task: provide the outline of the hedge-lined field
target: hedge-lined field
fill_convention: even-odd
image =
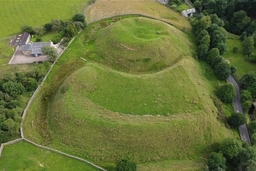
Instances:
[[[39,0],[41,1],[33,0],[26,1],[22,0],[7,0],[1,1],[0,10],[0,17],[1,15],[0,21],[1,25],[0,26],[0,38],[4,38],[20,32],[22,25],[29,25],[34,27],[42,25],[49,22],[53,19],[60,19],[65,21],[70,20],[72,16],[76,13],[82,13],[85,8],[90,0],[50,0],[52,1],[46,0]]]

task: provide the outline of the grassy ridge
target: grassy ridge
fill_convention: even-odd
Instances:
[[[0,17],[1,15],[0,22],[1,23],[0,30],[0,38],[10,36],[19,32],[20,32],[20,28],[24,25],[39,26],[49,22],[53,19],[70,20],[72,16],[76,13],[81,13],[88,4],[89,0],[53,0],[55,1],[43,0],[38,1],[36,0],[31,0],[27,1],[21,0],[5,0],[1,1],[0,12]]]
[[[185,111],[189,113],[200,110],[203,106],[193,84],[190,80],[182,66],[178,66],[171,70],[167,70],[161,73],[155,74],[140,75],[136,76],[123,73],[117,73],[110,70],[102,69],[100,67],[93,65],[89,65],[89,66],[80,70],[72,76],[72,80],[68,81],[69,87],[64,87],[72,90],[72,96],[78,96],[79,93],[84,98],[86,97],[96,104],[102,107],[112,111],[127,114],[135,114],[142,115],[146,114],[157,115],[178,114]],[[82,84],[84,88],[80,88]],[[71,103],[70,100],[67,104]]]
[[[36,147],[26,142],[22,141],[11,145],[5,146],[1,157],[0,164],[0,170],[22,170],[53,171],[65,171],[72,170],[74,169],[80,171],[88,170],[92,171],[95,170],[98,170],[93,167],[85,163],[53,152]]]

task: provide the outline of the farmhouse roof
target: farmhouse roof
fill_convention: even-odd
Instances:
[[[53,46],[53,43],[51,42],[37,42],[33,43],[31,42],[25,45],[22,45],[21,48],[22,51],[30,51],[30,54],[33,55],[42,54],[41,48],[45,46]]]

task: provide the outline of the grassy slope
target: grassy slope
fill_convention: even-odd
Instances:
[[[5,146],[2,155],[0,162],[0,170],[34,170],[41,171],[39,170],[46,171],[64,171],[73,170],[75,167],[75,170],[93,170],[98,170],[94,168],[85,163],[53,152],[36,147],[26,142],[22,141],[11,145]]]
[[[36,0],[31,0],[27,1],[21,0],[18,1],[14,0],[7,0],[1,1],[0,12],[0,17],[1,15],[0,22],[1,23],[0,30],[0,38],[10,36],[19,32],[21,27],[24,25],[39,26],[51,21],[53,19],[70,20],[72,16],[76,13],[81,13],[84,9],[87,4],[88,4],[88,0],[53,0],[55,1],[43,0],[38,1]]]
[[[199,64],[190,57],[186,57],[179,62],[185,72],[190,79],[196,90],[200,99],[204,104],[200,111],[188,113],[185,112],[179,115],[157,116],[152,117],[148,116],[141,116],[121,115],[115,112],[102,109],[102,107],[96,105],[90,100],[81,96],[84,85],[80,85],[81,94],[77,98],[72,97],[72,93],[68,93],[64,94],[67,101],[70,99],[73,105],[66,105],[64,98],[58,98],[63,95],[60,91],[66,91],[67,81],[61,86],[65,87],[57,93],[56,99],[54,108],[65,105],[60,110],[55,111],[55,115],[48,115],[48,128],[52,134],[53,139],[48,141],[53,146],[57,148],[102,164],[107,167],[109,161],[112,167],[114,162],[122,157],[127,157],[139,162],[171,160],[184,160],[191,164],[191,168],[188,167],[188,170],[194,167],[199,168],[203,165],[195,166],[197,159],[210,150],[209,145],[220,141],[226,137],[232,136],[230,132],[222,126],[216,119],[216,110],[208,95],[213,91],[212,86],[205,77],[208,73],[207,66],[200,69]],[[60,59],[47,80],[41,95],[50,87],[54,89],[59,87],[66,78],[66,76],[62,76],[68,68],[76,68],[64,66],[67,64],[80,59],[81,56],[86,58],[85,54],[84,35],[80,35]],[[32,105],[24,124],[25,136],[40,143],[44,142],[41,136],[38,132],[38,125],[43,122],[38,116],[42,115],[46,112],[42,110],[39,95]],[[181,164],[174,161],[169,170],[176,170]],[[164,162],[158,165],[160,170],[170,165]],[[140,167],[148,167],[149,163]],[[73,72],[67,72],[68,75]],[[196,160],[191,162],[187,160]],[[85,112],[89,114],[84,115]],[[164,141],[157,141],[160,139]],[[94,26],[90,26],[89,29]]]
[[[96,49],[92,51],[91,48],[89,53],[96,53],[101,58],[105,59],[104,63],[109,65],[114,68],[129,71],[146,71],[158,69],[172,65],[190,53],[191,49],[189,48],[191,45],[184,33],[167,24],[147,18],[141,17],[136,18],[128,18],[118,21],[114,24],[108,26],[100,30],[98,34],[95,35],[94,49]],[[90,42],[85,44],[91,47],[91,46]]]
[[[226,59],[229,60],[231,65],[235,66],[237,68],[237,72],[236,73],[238,77],[239,78],[240,78],[245,74],[250,71],[256,71],[256,64],[250,62],[245,60],[245,58],[242,52],[242,44],[240,40],[232,39],[227,39],[228,49],[228,51],[222,56]],[[238,48],[238,50],[237,52],[233,52],[233,48],[236,47]]]
[[[110,0],[100,0],[102,1],[97,1],[86,13],[86,17],[88,22],[91,22],[99,20],[103,18],[126,14],[140,14],[149,16],[157,18],[170,23],[176,27],[180,29],[184,29],[188,31],[192,30],[191,29],[190,23],[188,22],[186,18],[180,15],[180,13],[174,11],[156,1],[148,0],[141,1],[133,0],[122,1]]]

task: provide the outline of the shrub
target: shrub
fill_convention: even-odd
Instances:
[[[219,99],[221,99],[222,102],[227,103],[232,103],[232,102],[234,99],[235,95],[235,91],[233,85],[229,83],[225,84],[221,86],[216,90],[216,94]]]

